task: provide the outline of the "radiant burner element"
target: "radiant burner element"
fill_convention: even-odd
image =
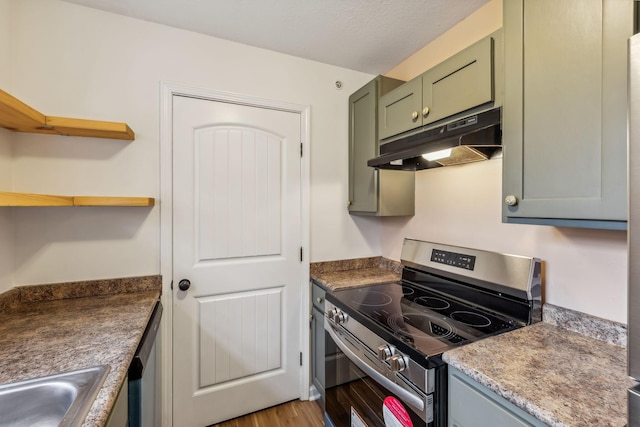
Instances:
[[[445,319],[441,319],[438,323],[434,323],[433,317],[429,315],[420,313],[406,313],[404,314],[393,314],[387,318],[387,324],[397,333],[405,337],[411,338],[411,341],[422,339],[429,339],[436,337],[446,340],[456,337],[456,331],[454,326],[447,323]]]
[[[404,296],[409,296],[415,293],[415,290],[412,288],[403,285],[402,289],[403,295]]]
[[[480,314],[467,311],[457,311],[452,313],[451,313],[450,317],[455,320],[473,327],[479,328],[482,327],[486,327],[491,324],[491,320],[485,316]]]
[[[361,295],[358,295],[358,300],[354,299],[352,301],[358,303],[362,306],[367,306],[372,307],[383,306],[388,304],[392,302],[392,297],[382,292],[372,291],[367,292],[361,292],[362,298],[363,299],[359,299]]]
[[[444,310],[450,307],[450,303],[445,300],[441,298],[433,297],[421,297],[415,299],[415,302],[423,306],[436,310]]]

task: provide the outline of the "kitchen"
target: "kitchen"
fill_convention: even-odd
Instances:
[[[545,302],[626,324],[626,232],[507,224],[501,223],[501,159],[458,167],[437,169],[416,173],[416,216],[408,218],[371,218],[350,216],[347,211],[347,98],[375,76],[305,60],[61,2],[4,0],[0,2],[0,57],[6,65],[0,69],[0,87],[42,110],[53,114],[129,122],[136,132],[136,140],[131,143],[0,132],[0,181],[5,189],[38,193],[65,194],[133,194],[161,198],[159,177],[160,151],[159,147],[158,82],[177,81],[199,86],[312,106],[310,139],[309,262],[377,256],[399,260],[402,241],[405,236],[538,257],[545,261]],[[161,262],[160,207],[149,210],[132,208],[30,208],[0,210],[0,290],[9,290],[12,286],[103,278],[166,274]],[[385,76],[407,80],[502,26],[502,2],[493,0]],[[164,278],[163,304],[170,305],[170,283]],[[343,82],[342,90],[335,90],[335,80]]]

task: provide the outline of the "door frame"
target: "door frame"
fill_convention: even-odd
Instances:
[[[172,427],[173,421],[172,345],[173,331],[173,293],[171,287],[173,272],[173,214],[172,186],[173,180],[172,156],[173,146],[173,114],[172,101],[174,96],[183,96],[271,109],[289,112],[299,113],[301,118],[301,143],[304,151],[301,160],[301,243],[303,250],[303,256],[300,283],[301,288],[300,341],[299,351],[303,354],[299,386],[301,399],[308,400],[310,387],[309,375],[303,375],[309,372],[310,346],[308,328],[304,327],[310,320],[309,288],[310,190],[310,106],[277,101],[246,95],[209,89],[177,83],[160,81],[160,259],[160,270],[162,277],[162,300],[164,311],[160,332],[161,352],[160,375],[161,391],[162,427]]]

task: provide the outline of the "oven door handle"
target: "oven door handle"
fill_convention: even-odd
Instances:
[[[344,342],[340,338],[334,330],[330,324],[325,329],[330,335],[333,340],[338,347],[356,366],[381,385],[386,388],[415,409],[422,413],[425,408],[425,404],[424,400],[393,382],[373,368],[364,361]]]

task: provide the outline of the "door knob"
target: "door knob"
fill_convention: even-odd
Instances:
[[[189,280],[187,279],[184,279],[180,280],[178,285],[179,289],[183,291],[187,291],[190,288],[191,284]]]

